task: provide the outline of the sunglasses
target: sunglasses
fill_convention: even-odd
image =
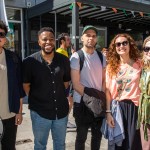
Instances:
[[[129,42],[127,41],[122,41],[124,42],[119,42],[115,43],[116,48],[117,47],[118,47],[122,46],[120,45],[127,46]]]
[[[150,47],[145,47],[143,48],[144,52],[149,52],[150,51]]]
[[[6,37],[6,33],[4,32],[0,32],[0,38],[5,38]]]

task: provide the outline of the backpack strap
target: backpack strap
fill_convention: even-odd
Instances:
[[[80,72],[82,70],[84,62],[85,57],[83,51],[82,50],[78,50],[77,52],[79,56],[80,62]]]
[[[103,57],[102,53],[96,50],[97,53],[99,57],[102,64],[103,67]]]
[[[78,50],[77,52],[79,56],[80,62],[80,72],[82,70],[85,58],[84,54],[82,50]],[[103,67],[103,57],[102,53],[96,50],[97,53],[102,64]]]

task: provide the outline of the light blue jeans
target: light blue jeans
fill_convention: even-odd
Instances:
[[[66,132],[68,119],[68,115],[67,117],[55,120],[49,120],[44,118],[40,116],[34,111],[31,110],[30,113],[31,114],[32,128],[34,136],[34,150],[46,150],[47,142],[49,135],[51,129],[51,131],[53,142],[53,150],[65,150],[65,144]]]

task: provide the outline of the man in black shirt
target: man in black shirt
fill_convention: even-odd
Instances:
[[[48,139],[50,129],[51,130],[53,142],[53,150],[65,150],[65,141],[67,124],[68,118],[69,106],[68,101],[66,97],[68,93],[65,92],[65,90],[68,86],[68,82],[70,81],[70,67],[69,60],[64,56],[58,53],[54,53],[55,44],[55,40],[53,28],[45,27],[38,32],[38,41],[40,48],[41,46],[41,51],[37,52],[26,58],[23,62],[24,78],[23,76],[24,85],[24,89],[28,97],[29,107],[31,116],[33,132],[34,136],[34,150],[46,150],[47,141]]]

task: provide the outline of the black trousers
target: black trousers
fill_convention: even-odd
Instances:
[[[9,119],[2,120],[4,128],[4,132],[1,143],[2,145],[2,150],[15,150],[16,135],[17,131],[17,126],[15,124],[15,117],[13,117]]]
[[[138,109],[137,105],[136,107],[135,104],[130,100],[124,100],[119,102],[121,110],[123,121],[124,128],[125,134],[125,139],[124,139],[121,147],[116,146],[115,149],[116,150],[142,150],[140,134],[140,130],[138,128],[138,130],[136,129],[137,125]]]
[[[91,115],[91,112],[88,112],[88,111],[85,107],[83,112],[83,106],[80,105],[75,103],[74,106],[74,112],[73,112],[77,128],[77,132],[75,144],[75,150],[85,150],[85,143],[87,138],[88,130],[90,127],[91,129],[91,150],[98,150],[100,149],[100,145],[102,137],[102,134],[100,130],[102,123],[103,118],[93,118],[95,117]],[[87,117],[87,121],[86,119]]]

